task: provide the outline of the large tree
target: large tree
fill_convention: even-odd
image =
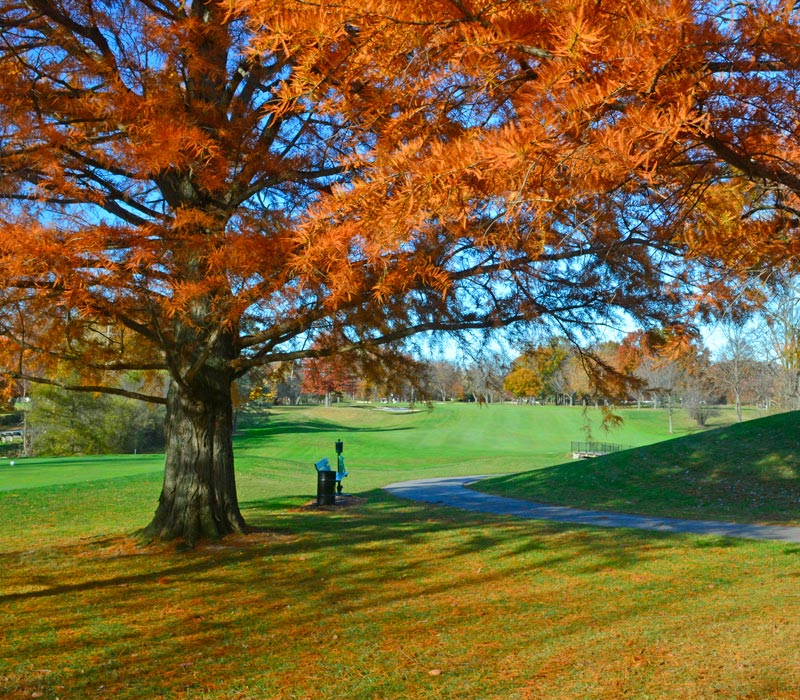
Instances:
[[[307,394],[324,397],[326,405],[330,405],[333,394],[340,393],[354,395],[359,379],[355,368],[349,365],[344,356],[340,355],[332,358],[311,358],[305,361],[303,367],[303,376],[302,391]]]
[[[789,74],[791,37],[774,39],[783,50],[767,54],[754,46],[772,35],[700,15],[688,2],[437,0],[427,2],[276,0],[4,0],[0,6],[0,179],[3,285],[0,295],[0,362],[10,376],[36,381],[81,372],[74,389],[122,393],[167,405],[167,451],[163,491],[149,531],[153,536],[195,538],[243,529],[233,468],[231,384],[250,369],[266,364],[351,351],[376,362],[402,350],[403,341],[422,331],[477,331],[540,321],[574,334],[621,309],[646,322],[674,316],[695,280],[681,265],[687,221],[701,234],[741,213],[742,204],[771,211],[748,220],[761,234],[791,207],[794,176],[784,160],[761,163],[757,134],[740,135],[734,119],[791,129],[772,105],[739,99],[733,75]],[[132,369],[163,372],[170,378],[166,397],[119,389],[114,375]],[[697,245],[704,256],[729,261],[735,235],[725,245]],[[794,12],[779,17],[764,10],[759,15],[793,33]],[[729,56],[730,36],[750,32]],[[776,185],[754,190],[748,183],[769,178]],[[722,160],[742,178],[720,176]]]

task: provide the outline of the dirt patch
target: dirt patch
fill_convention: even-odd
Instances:
[[[360,497],[346,494],[336,495],[335,505],[317,505],[316,499],[302,506],[301,510],[334,511],[341,509],[360,505],[365,503],[367,499]]]
[[[278,542],[284,542],[297,539],[297,535],[289,531],[248,526],[246,533],[235,533],[229,534],[218,540],[204,540],[196,545],[195,551],[230,549],[243,549],[261,546]]]

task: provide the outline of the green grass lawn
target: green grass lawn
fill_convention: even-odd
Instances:
[[[0,697],[16,700],[31,698],[149,700],[372,700],[376,698],[487,700],[708,700],[799,700],[800,692],[799,545],[583,527],[474,514],[398,500],[378,488],[401,478],[535,469],[504,488],[518,496],[535,474],[593,468],[600,479],[604,460],[567,464],[570,440],[581,440],[582,411],[541,407],[447,405],[430,413],[394,414],[351,407],[276,410],[266,427],[242,427],[237,440],[239,494],[254,534],[205,543],[185,554],[166,544],[141,548],[129,533],[145,524],[154,511],[161,484],[158,458],[77,460],[74,471],[62,460],[0,466],[0,630]],[[782,475],[791,490],[795,464],[788,459],[797,416],[781,416],[695,435],[681,422],[682,442],[654,444],[667,437],[663,412],[629,411],[624,430],[605,436],[594,425],[594,438],[645,446],[649,456],[631,466],[634,452],[617,456],[619,477],[604,497],[630,499],[645,488],[622,476],[682,463],[697,479],[724,455],[739,455],[723,468],[752,483]],[[361,497],[361,503],[341,510],[308,507],[316,488],[312,461],[332,454],[335,439],[342,438],[351,473],[347,490]],[[650,491],[686,478],[675,471]],[[718,498],[742,505],[740,496],[721,491]],[[785,433],[784,448],[772,449]]]
[[[157,472],[163,468],[163,455],[146,454],[142,455],[87,456],[64,458],[13,458],[0,460],[0,492],[24,488],[34,488],[94,481]]]
[[[623,427],[606,432],[602,427],[602,413],[596,409],[583,410],[576,407],[521,406],[506,404],[480,408],[474,404],[436,404],[432,412],[418,407],[413,413],[394,413],[368,406],[348,406],[325,408],[280,408],[273,411],[268,424],[240,429],[237,441],[237,461],[243,469],[273,464],[282,460],[281,467],[290,472],[292,463],[304,474],[322,456],[334,457],[334,441],[344,440],[346,463],[352,474],[350,484],[352,489],[373,488],[403,478],[463,474],[516,472],[560,463],[570,458],[570,441],[586,439],[587,433],[595,439],[638,446],[669,439],[667,418],[663,411],[625,409],[618,411],[624,420]],[[687,416],[678,413],[676,435],[692,433]],[[734,419],[731,411],[717,416],[720,425]]]

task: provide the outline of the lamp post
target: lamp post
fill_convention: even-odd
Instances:
[[[339,477],[337,480],[337,492],[341,495],[343,486],[342,483],[342,479],[346,472],[344,464],[343,451],[343,443],[341,439],[338,439],[335,443],[335,449],[337,456],[337,470]]]

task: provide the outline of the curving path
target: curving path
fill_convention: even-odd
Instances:
[[[385,486],[384,490],[401,498],[474,511],[513,516],[522,518],[548,520],[600,527],[624,527],[675,533],[683,533],[800,543],[800,527],[743,524],[715,521],[700,521],[583,510],[562,506],[555,506],[481,493],[465,487],[490,475],[476,476],[453,477],[421,479],[396,483]]]

